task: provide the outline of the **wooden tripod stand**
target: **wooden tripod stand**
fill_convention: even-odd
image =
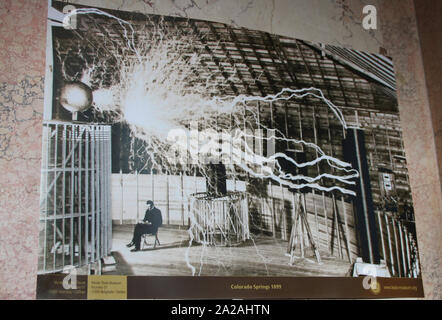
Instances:
[[[294,213],[290,237],[287,250],[287,253],[290,254],[290,264],[293,264],[295,256],[294,255],[296,247],[297,242],[299,242],[301,247],[301,254],[304,259],[304,228],[305,228],[311,248],[315,254],[317,262],[321,264],[321,259],[319,251],[316,246],[315,242],[313,238],[307,217],[307,211],[305,203],[305,197],[302,202],[301,199],[302,195],[299,193],[292,193],[292,204]]]

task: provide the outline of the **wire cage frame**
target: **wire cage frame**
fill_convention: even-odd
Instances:
[[[228,192],[226,196],[214,197],[205,192],[200,193],[195,193],[191,195],[190,205],[191,221],[190,231],[195,242],[216,246],[231,246],[246,241],[250,238],[248,204],[247,194],[244,192]]]
[[[100,261],[104,257],[110,254],[112,243],[111,208],[111,129],[110,125],[86,124],[77,124],[58,122],[44,122],[43,127],[40,208],[38,274],[61,272],[68,267],[80,267],[87,266]]]

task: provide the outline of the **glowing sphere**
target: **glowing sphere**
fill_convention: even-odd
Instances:
[[[60,98],[60,102],[62,106],[66,109],[71,112],[79,112],[87,110],[91,106],[92,102],[92,91],[90,87],[85,84],[81,82],[70,82],[65,84],[61,91]]]

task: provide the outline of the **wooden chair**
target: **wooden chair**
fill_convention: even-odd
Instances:
[[[158,242],[158,245],[160,245],[160,242],[158,238],[158,231],[154,234],[144,234],[142,235],[141,244],[141,250],[144,250],[144,245],[149,246],[148,239],[149,236],[155,236],[154,245],[153,244],[153,249],[155,249]]]

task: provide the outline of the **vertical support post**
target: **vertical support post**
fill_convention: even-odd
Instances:
[[[300,216],[302,214],[302,210],[304,210],[300,208],[301,206],[301,202],[299,198],[298,199],[299,203],[298,204],[298,215],[297,219],[299,219],[299,223],[298,225],[299,229],[298,233],[299,235],[299,239],[301,251],[301,257],[303,258],[305,257],[304,240],[303,226],[302,219]]]
[[[105,168],[104,175],[105,193],[104,191],[105,199],[105,208],[106,212],[105,217],[105,228],[106,232],[105,243],[105,250],[104,255],[106,256],[110,253],[111,243],[109,240],[111,236],[111,231],[110,208],[109,197],[110,193],[109,184],[110,184],[109,177],[109,173],[111,170],[110,166],[111,160],[109,149],[110,141],[110,134],[109,127],[105,126],[103,129],[105,134],[104,140],[103,145],[104,143],[104,158]]]
[[[166,218],[167,224],[170,224],[170,210],[169,187],[169,176],[167,172],[166,174]]]
[[[244,239],[243,239],[244,241],[250,239],[250,231],[249,218],[249,213],[248,208],[249,210],[248,201],[248,196],[246,192],[245,197],[243,204],[243,221],[247,222],[246,223],[245,228],[246,226],[246,231]]]
[[[346,239],[347,252],[350,264],[351,262],[352,264],[352,255],[350,245],[349,235],[347,219],[347,214],[345,202],[343,196],[341,196],[341,203],[343,208],[344,220],[345,229]]]
[[[112,241],[113,237],[112,228],[112,213],[111,188],[112,182],[111,184],[112,168],[112,137],[111,126],[108,126],[108,140],[107,144],[108,150],[108,165],[107,174],[108,184],[107,182],[108,190],[107,194],[108,196],[108,224],[109,222],[108,228],[109,232],[108,237],[108,254],[110,254],[112,247]]]
[[[296,213],[295,210],[296,210],[295,205],[295,198],[293,193],[292,192],[291,207],[291,212],[292,220],[291,218],[292,223],[291,227],[290,236],[288,244],[287,251],[288,254],[292,254],[293,250],[294,235],[295,233],[294,231]]]
[[[276,215],[275,211],[273,193],[273,189],[271,181],[269,181],[269,186],[271,202],[271,207],[270,205],[271,213],[271,222],[272,228],[273,238],[276,238]]]
[[[338,214],[339,214],[335,196],[332,192],[332,197],[334,216],[335,221],[337,236],[338,247],[340,260],[343,257],[342,252],[341,240],[340,236],[339,223]]]
[[[258,148],[259,155],[262,156],[264,152],[263,138],[262,131],[260,128],[257,129],[261,131],[259,131]],[[263,200],[260,196],[259,201],[261,208],[261,212],[260,227],[261,231],[264,230],[264,205]],[[261,123],[260,116],[261,109],[260,107],[260,103],[258,100],[257,105],[257,117],[258,123]]]
[[[111,223],[110,206],[109,197],[111,191],[109,187],[110,183],[109,174],[111,170],[110,163],[111,165],[111,158],[109,150],[110,140],[110,132],[108,126],[104,126],[103,130],[105,134],[103,143],[104,145],[104,162],[105,166],[104,177],[105,193],[104,191],[105,201],[105,208],[106,212],[105,217],[105,248],[104,257],[111,253],[110,252],[111,244],[110,240],[111,234]]]
[[[319,225],[317,209],[316,200],[316,194],[314,189],[312,189],[312,198],[314,209],[315,220],[316,238],[316,243],[319,249],[320,242],[319,239]]]
[[[75,151],[75,138],[74,140],[75,132],[75,127],[73,124],[71,127],[71,136],[70,134],[71,140],[71,145],[70,143],[71,151],[71,173],[70,200],[70,265],[74,265],[74,205],[75,187],[74,183],[75,177],[74,169]]]
[[[98,234],[99,244],[98,248],[99,255],[98,259],[102,258],[103,252],[103,223],[104,221],[103,216],[104,212],[103,199],[103,177],[102,179],[103,171],[103,155],[102,140],[103,140],[101,127],[97,126],[98,140],[97,161],[98,159],[97,182],[97,194],[99,201],[98,200],[99,207],[98,209],[99,213],[99,217]]]
[[[91,235],[91,262],[96,262],[98,255],[96,249],[96,219],[96,191],[95,187],[96,173],[95,175],[96,169],[95,157],[96,141],[95,126],[93,126],[90,131],[91,139],[91,177],[90,181],[91,185],[91,194],[92,198],[91,205],[92,214]]]
[[[57,241],[56,240],[57,218],[57,193],[58,163],[57,159],[58,155],[58,126],[56,123],[55,128],[54,151],[54,164],[53,169],[54,167],[53,176],[54,174],[53,193],[53,247],[54,251],[53,256],[53,270],[57,269],[56,268],[56,255],[57,251],[55,245]]]
[[[356,213],[358,228],[360,231],[360,242],[363,261],[371,264],[379,263],[380,259],[379,246],[376,240],[376,225],[370,180],[367,161],[365,143],[365,138],[363,130],[353,128],[347,130],[347,135],[343,142],[345,160],[353,165],[359,172],[359,181],[355,187],[356,195]]]
[[[89,262],[89,160],[89,140],[89,131],[87,127],[84,132],[85,136],[85,235],[84,239],[85,243],[85,263],[88,264]]]
[[[409,235],[408,230],[404,229],[405,240],[405,244],[407,257],[408,273],[408,276],[411,277],[413,276],[412,271],[411,259],[410,255],[409,238],[408,240]]]
[[[95,157],[96,161],[96,175],[95,179],[96,185],[96,239],[96,245],[97,263],[101,262],[100,261],[100,257],[102,253],[101,248],[101,226],[102,222],[101,191],[100,181],[101,165],[100,156],[101,150],[100,139],[101,139],[99,130],[98,126],[95,126],[95,132],[96,146],[95,151],[96,153]]]
[[[101,242],[100,247],[101,253],[100,258],[104,256],[106,252],[107,244],[107,227],[106,229],[107,222],[107,218],[106,197],[107,193],[106,192],[106,182],[105,178],[106,166],[105,157],[106,153],[105,148],[105,131],[103,126],[99,126],[100,138],[100,164],[101,168],[100,173],[100,186],[101,194],[100,192],[101,206],[101,217],[100,221],[101,221],[100,227],[101,237]]]
[[[263,138],[262,131],[259,131],[258,148],[258,153],[261,157],[263,154]],[[260,107],[260,103],[258,100],[257,105],[257,122],[260,123],[261,123],[260,114],[261,109]],[[258,130],[262,130],[259,128],[258,126]]]
[[[191,197],[188,197],[187,200],[187,208],[188,216],[187,223],[188,223],[187,227],[190,228],[191,224],[191,217],[192,215],[195,220],[196,218],[193,212],[192,212],[195,206],[196,201],[193,202],[193,206],[192,207],[191,200],[192,202]],[[194,233],[196,232],[192,230],[193,234]]]
[[[124,207],[124,185],[123,178],[122,169],[120,169],[120,197],[121,195],[120,202],[120,225],[124,224],[123,223]]]
[[[139,215],[139,183],[138,168],[135,172],[136,180],[136,220],[138,221],[140,220]]]
[[[399,276],[402,276],[402,270],[400,260],[399,246],[397,236],[396,223],[394,219],[392,218],[393,231],[394,237],[396,256],[397,267],[397,271]]]
[[[395,262],[393,256],[393,250],[392,246],[390,229],[389,225],[389,221],[387,216],[384,211],[383,213],[386,226],[388,242],[388,245],[390,258],[391,272],[393,276],[396,274],[395,269]]]
[[[181,199],[181,218],[182,226],[184,226],[184,179],[183,174],[184,173],[180,172],[180,181]]]
[[[309,245],[309,241],[314,241],[313,239],[309,239],[309,233],[307,228],[308,220],[308,214],[306,200],[306,196],[303,192],[301,195],[303,204],[303,213],[304,223],[301,223],[303,227],[303,235],[305,247],[308,247]]]
[[[103,191],[102,190],[103,196],[103,206],[104,210],[103,215],[103,230],[104,234],[103,241],[103,256],[107,256],[109,251],[109,224],[108,220],[109,216],[108,197],[109,194],[108,185],[108,134],[107,127],[103,125],[102,130],[103,150],[102,154],[103,160]]]
[[[316,117],[315,106],[313,106],[312,109],[312,122],[313,124],[314,142],[317,146],[318,145],[318,141],[316,125]],[[319,236],[319,222],[317,218],[316,219],[317,240],[318,249],[319,249],[321,244]],[[317,210],[316,203],[316,194],[314,188],[313,190],[314,202],[315,206],[315,210]],[[320,163],[316,163],[317,175],[320,175],[320,171],[319,164]],[[328,234],[327,227],[326,225],[327,239],[327,249],[328,247]],[[317,159],[318,157],[318,152],[316,148],[315,150],[315,155]],[[326,212],[324,209],[324,214],[325,216]],[[324,195],[322,191],[322,195],[324,198]]]
[[[328,213],[326,207],[325,195],[323,191],[322,192],[323,212],[324,214],[324,223],[326,232],[326,236],[327,248],[329,249],[331,248],[329,235],[328,226]],[[331,254],[331,251],[330,252]]]
[[[285,195],[284,188],[281,183],[280,186],[282,194],[282,203],[283,203],[282,207],[281,226],[281,239],[283,240],[287,240],[287,230],[286,219],[285,200]]]
[[[384,240],[384,237],[382,225],[382,221],[379,210],[377,213],[378,222],[379,226],[379,231],[381,240],[381,244],[382,248],[383,258],[385,262],[387,261],[386,256]]]
[[[82,170],[83,172],[82,163],[83,156],[82,151],[82,147],[83,142],[82,135],[83,131],[81,126],[78,126],[78,134],[76,138],[78,142],[79,151],[78,166],[78,235],[77,239],[78,243],[78,253],[79,263],[81,266],[82,260],[82,234],[83,236],[82,227],[83,208],[82,203],[83,199],[82,194]]]
[[[62,142],[62,197],[62,266],[64,269],[65,263],[65,256],[66,234],[65,230],[66,226],[66,216],[65,218],[66,212],[66,161],[67,163],[66,154],[66,149],[67,133],[66,126],[64,123],[63,127]]]
[[[406,265],[407,267],[406,261],[404,245],[403,236],[402,224],[399,220],[398,222],[398,225],[400,241],[401,252],[402,260],[402,268],[403,276],[407,277],[407,270]]]
[[[300,135],[300,139],[303,140],[302,122],[302,110],[300,105],[298,105],[298,122]]]
[[[290,255],[290,264],[293,264],[294,258],[294,254],[296,247],[296,239],[297,233],[299,236],[298,227],[298,222],[299,214],[296,212],[300,209],[296,206],[296,202],[295,195],[292,191],[292,225],[289,243],[287,253],[291,254]]]

